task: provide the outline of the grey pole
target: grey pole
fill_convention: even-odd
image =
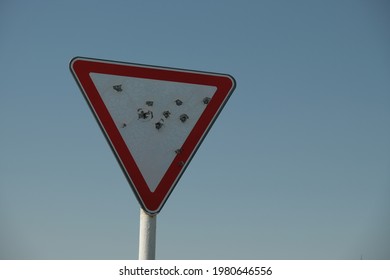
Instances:
[[[139,244],[139,260],[155,260],[156,237],[156,223],[157,215],[152,216],[148,214],[141,208],[140,211],[140,221]]]

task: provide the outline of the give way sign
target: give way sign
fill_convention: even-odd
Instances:
[[[169,68],[78,57],[74,57],[70,63],[70,69],[84,96],[112,149],[142,208],[151,215],[158,214],[188,165],[205,136],[235,88],[235,80],[230,75]]]

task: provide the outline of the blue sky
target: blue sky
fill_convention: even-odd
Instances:
[[[236,89],[158,217],[156,259],[361,259],[390,259],[390,32],[390,4],[386,1],[161,1],[13,1],[3,0],[0,4],[0,230],[0,259],[137,259],[138,252],[139,205],[67,67],[73,56],[80,56],[232,74],[237,82]]]

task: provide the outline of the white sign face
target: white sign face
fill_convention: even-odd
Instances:
[[[70,63],[71,71],[93,113],[109,143],[122,169],[143,209],[150,214],[155,214],[159,212],[191,160],[202,141],[230,96],[235,87],[235,80],[230,75],[118,62],[76,57]]]
[[[163,177],[201,115],[207,106],[207,101],[211,99],[216,91],[216,87],[203,85],[156,80],[91,73],[90,75],[103,101],[111,115],[121,135],[132,154],[151,192],[154,192]]]

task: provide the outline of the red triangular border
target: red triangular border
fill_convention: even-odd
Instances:
[[[158,214],[187,166],[221,110],[229,98],[235,87],[235,80],[230,75],[154,66],[136,64],[79,57],[74,57],[70,63],[70,69],[91,109],[119,162],[143,209],[150,214]],[[89,73],[97,73],[130,77],[186,83],[215,86],[217,90],[182,146],[183,151],[176,156],[154,192],[151,192],[132,155],[114,122],[91,78]]]

